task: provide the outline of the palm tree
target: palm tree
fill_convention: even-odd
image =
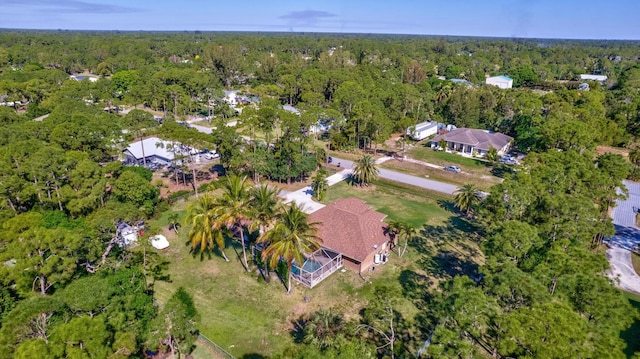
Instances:
[[[406,252],[408,244],[409,239],[416,235],[418,233],[417,232],[416,228],[412,226],[407,223],[404,223],[399,234],[399,236],[404,237],[404,245],[402,251],[399,252],[399,256],[402,257]]]
[[[306,322],[305,322],[303,330],[303,341],[308,344],[312,344],[317,345],[320,349],[324,350],[332,347],[336,347],[340,345],[347,326],[342,316],[334,314],[329,307],[329,309],[321,309],[318,311],[311,314]]]
[[[417,233],[416,229],[407,223],[402,221],[390,221],[387,227],[387,231],[392,241],[396,238],[404,238],[404,246],[402,250],[397,252],[400,258],[406,253],[406,251],[408,244],[408,240]]]
[[[252,216],[253,219],[251,223],[250,230],[252,231],[259,230],[259,236],[261,236],[270,228],[274,225],[278,211],[281,207],[281,199],[278,197],[279,189],[265,185],[252,188],[252,196],[251,200]],[[264,278],[268,283],[268,269]]]
[[[276,225],[262,235],[258,240],[268,246],[262,251],[262,259],[268,262],[273,269],[282,258],[288,265],[287,293],[291,293],[291,276],[292,264],[294,260],[301,265],[303,264],[305,259],[304,254],[309,255],[320,248],[320,238],[316,237],[318,222],[308,222],[308,215],[297,205],[294,202],[290,207],[286,208],[278,214]]]
[[[260,185],[262,186],[254,187],[251,191],[251,200],[250,205],[252,209],[252,217],[251,230],[260,230],[260,236],[274,223],[277,214],[280,207],[281,201],[278,195],[280,191],[279,189],[266,185]]]
[[[188,209],[188,213],[184,223],[191,225],[188,236],[192,252],[197,252],[202,255],[206,250],[211,250],[218,248],[226,262],[230,261],[223,250],[226,246],[224,232],[217,221],[213,210],[216,208],[216,201],[213,196],[206,194],[197,199]]]
[[[244,228],[245,222],[252,218],[251,213],[251,188],[246,176],[241,177],[236,175],[226,177],[222,182],[223,194],[215,201],[213,211],[217,219],[219,228],[225,227],[230,230],[237,229],[238,231],[243,253],[243,263],[247,271],[250,271],[246,256],[246,246],[244,232]]]
[[[321,202],[324,198],[328,187],[327,175],[327,171],[323,168],[318,170],[315,176],[313,177],[311,186],[313,190],[313,196]]]
[[[179,215],[177,212],[173,212],[169,214],[168,219],[169,228],[174,230],[176,234],[177,232],[178,234],[178,227],[180,226],[179,219]]]
[[[357,161],[352,174],[353,178],[361,185],[369,185],[372,181],[376,180],[379,174],[379,170],[376,163],[374,157],[368,154],[365,154]]]
[[[480,201],[480,192],[476,186],[472,184],[466,184],[455,191],[454,201],[454,205],[461,211],[465,212],[467,217],[470,217],[473,209]]]

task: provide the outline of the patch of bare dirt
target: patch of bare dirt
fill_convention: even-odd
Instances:
[[[601,145],[596,147],[596,152],[599,154],[612,153],[621,155],[627,158],[629,154],[629,150],[627,149],[618,148],[609,146],[605,146]]]

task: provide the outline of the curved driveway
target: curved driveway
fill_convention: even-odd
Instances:
[[[633,268],[631,250],[637,250],[640,243],[640,230],[635,221],[637,209],[640,204],[640,183],[628,181],[623,181],[629,192],[626,199],[616,201],[616,206],[613,210],[612,216],[616,233],[608,242],[607,257],[611,266],[609,277],[614,280],[618,280],[618,287],[624,290],[640,293],[640,278]]]

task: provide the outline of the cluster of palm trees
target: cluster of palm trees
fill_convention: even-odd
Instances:
[[[188,237],[192,253],[203,255],[218,251],[225,260],[229,261],[225,251],[227,239],[235,238],[240,241],[242,249],[242,262],[245,270],[251,271],[247,258],[247,246],[250,242],[248,233],[258,232],[257,242],[263,244],[262,261],[273,268],[281,261],[287,262],[288,270],[287,291],[291,292],[291,272],[293,261],[304,264],[304,256],[311,254],[320,248],[320,239],[316,236],[318,223],[308,222],[308,215],[297,204],[284,205],[278,197],[279,189],[266,185],[253,187],[246,177],[234,175],[226,177],[220,181],[221,194],[217,196],[207,193],[201,196],[189,207],[185,223],[190,226]]]

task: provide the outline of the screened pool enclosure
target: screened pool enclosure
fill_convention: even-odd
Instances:
[[[312,288],[332,273],[342,267],[343,263],[343,259],[341,254],[325,247],[321,247],[321,248],[305,259],[304,263],[300,266],[297,262],[293,262],[291,276],[297,281],[310,288]]]

